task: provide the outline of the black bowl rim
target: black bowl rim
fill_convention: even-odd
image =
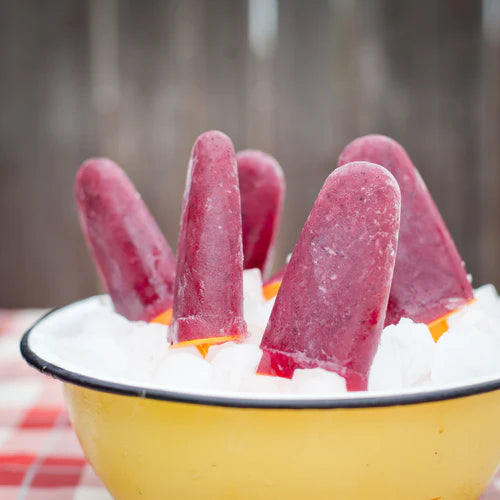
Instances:
[[[247,397],[216,396],[186,393],[135,386],[101,380],[74,372],[45,361],[29,348],[29,337],[32,331],[45,319],[56,312],[71,305],[75,305],[84,300],[53,309],[37,320],[23,335],[20,345],[21,354],[28,364],[34,367],[42,373],[67,383],[102,392],[134,397],[173,402],[212,406],[261,409],[334,409],[387,407],[435,402],[476,395],[500,389],[500,378],[485,381],[462,386],[402,394],[323,399],[263,399]]]

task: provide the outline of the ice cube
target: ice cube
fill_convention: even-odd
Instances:
[[[286,378],[264,375],[252,374],[252,375],[243,379],[240,391],[242,392],[265,394],[288,393],[292,392],[291,380]]]
[[[126,370],[127,375],[132,373],[136,382],[140,382],[146,384],[153,376],[156,369],[164,360],[169,350],[167,339],[167,327],[161,324],[155,323],[136,322],[132,332],[120,339],[119,345],[122,352],[129,360]]]
[[[292,391],[297,393],[320,394],[335,394],[347,392],[345,379],[336,373],[325,370],[321,368],[315,368],[313,369],[296,369],[292,378]]]
[[[201,392],[209,390],[212,386],[213,382],[212,380],[213,370],[212,366],[200,356],[189,352],[184,352],[183,348],[172,349],[165,358],[163,363],[159,366],[153,377],[153,381],[154,385],[160,385],[166,389],[178,391],[187,390],[195,392]]]
[[[482,304],[486,308],[489,310],[494,311],[494,313],[498,314],[500,309],[499,304],[500,300],[494,284],[486,284],[474,290],[474,295],[478,302]]]
[[[266,302],[263,295],[262,288],[263,285],[261,273],[257,267],[253,269],[248,269],[243,271],[243,280],[244,302],[245,305],[253,305],[252,302],[257,304]]]
[[[253,376],[261,357],[262,352],[258,346],[253,344],[239,344],[231,343],[233,345],[220,349],[212,358],[211,363],[213,370],[213,380],[216,389],[235,391],[241,390],[244,379]]]
[[[388,326],[383,330],[378,349],[371,367],[369,379],[369,390],[377,391],[396,390],[422,385],[430,378],[435,348],[435,343],[426,324],[416,323],[409,319],[403,317],[398,324]]]
[[[500,335],[496,332],[484,332],[473,326],[465,328],[461,326],[450,329],[438,340],[432,372],[432,382],[438,385],[444,385],[468,382],[475,377],[500,375],[499,361],[500,357]]]
[[[480,332],[484,334],[497,332],[499,330],[500,318],[500,301],[493,285],[485,285],[475,291],[476,302],[468,305],[450,316],[447,321],[449,326],[449,330],[459,330],[476,328]]]
[[[264,316],[265,299],[262,292],[262,277],[259,269],[248,269],[243,272],[244,306],[244,318],[247,324],[249,331],[251,337],[253,332],[259,334],[261,330],[263,331],[267,322],[266,318]]]

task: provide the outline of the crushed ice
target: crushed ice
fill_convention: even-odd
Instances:
[[[211,348],[205,361],[194,347],[167,349],[166,327],[162,325],[131,322],[113,312],[109,299],[102,297],[88,299],[50,316],[34,329],[30,337],[30,347],[43,359],[71,371],[96,378],[133,385],[201,393],[242,393],[256,395],[283,394],[326,396],[341,395],[346,392],[345,381],[341,376],[321,369],[296,370],[291,380],[254,374],[261,357],[259,345],[273,305],[274,300],[266,302],[262,294],[262,282],[259,270],[244,271],[244,316],[249,328],[249,339],[243,344],[231,342]],[[370,372],[369,391],[400,392],[417,388],[431,389],[436,387],[473,382],[476,377],[500,377],[500,300],[493,285],[485,285],[475,291],[476,302],[453,314],[448,320],[449,330],[435,344],[427,327],[404,318],[399,323],[385,328]]]

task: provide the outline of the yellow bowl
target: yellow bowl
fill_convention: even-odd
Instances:
[[[500,379],[448,389],[384,396],[357,395],[335,399],[265,399],[200,395],[156,390],[102,381],[63,369],[40,358],[29,346],[29,335],[43,319],[22,338],[21,351],[27,362],[39,370],[64,382],[64,392],[71,420],[87,458],[115,499],[201,499],[382,499],[453,500],[478,498],[495,472],[500,459]]]

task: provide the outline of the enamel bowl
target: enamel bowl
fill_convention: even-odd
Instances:
[[[476,499],[485,488],[500,462],[500,379],[484,380],[474,384],[437,390],[379,395],[353,393],[337,398],[295,398],[291,396],[265,399],[242,394],[228,396],[173,392],[103,381],[64,369],[41,358],[30,346],[30,340],[44,322],[58,314],[56,309],[40,320],[23,337],[20,349],[27,362],[42,372],[62,381],[70,417],[86,457],[115,499],[305,499],[392,499],[445,500]]]

